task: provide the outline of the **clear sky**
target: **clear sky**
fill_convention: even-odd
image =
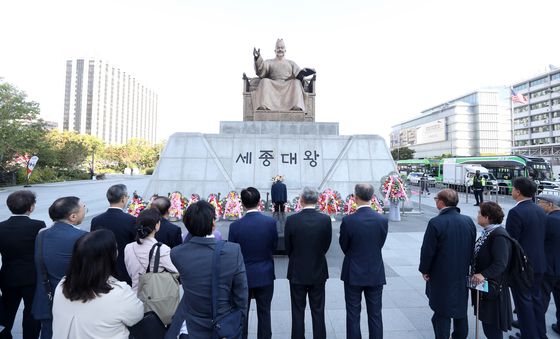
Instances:
[[[560,1],[444,0],[312,0],[168,1],[109,0],[35,1],[0,1],[2,29],[0,53],[0,77],[26,91],[31,99],[40,102],[43,118],[61,122],[63,113],[65,60],[79,57],[101,58],[129,73],[159,94],[159,116],[158,139],[166,139],[171,133],[179,131],[217,133],[220,120],[242,120],[242,72],[254,75],[252,49],[257,46],[265,59],[274,57],[274,45],[277,38],[283,38],[287,47],[286,57],[303,66],[317,69],[316,121],[339,121],[341,134],[378,134],[387,139],[392,125],[417,115],[423,110],[482,87],[509,84],[545,71],[549,64],[560,66],[557,17],[560,12]]]

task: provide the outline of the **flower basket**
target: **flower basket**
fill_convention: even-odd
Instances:
[[[169,215],[168,219],[171,221],[176,221],[181,220],[186,210],[187,203],[187,199],[179,192],[175,191],[175,192],[169,194],[168,198],[170,199],[171,205],[169,211]]]
[[[235,191],[231,191],[222,201],[223,213],[224,219],[229,220],[235,220],[239,219],[242,215],[242,205],[239,194]]]
[[[219,220],[222,216],[222,205],[221,205],[217,195],[213,193],[212,193],[208,196],[207,200],[210,204],[214,206],[216,215],[216,219]]]
[[[327,188],[324,192],[319,195],[318,204],[320,211],[329,215],[335,215],[341,212],[343,203],[338,192],[331,189]]]
[[[127,213],[137,217],[141,211],[148,207],[148,202],[144,201],[140,195],[138,195],[136,191],[135,192],[134,190],[132,199],[127,208]]]

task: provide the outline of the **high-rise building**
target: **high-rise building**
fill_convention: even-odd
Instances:
[[[462,96],[437,105],[421,112],[417,117],[393,126],[390,138],[391,150],[406,146],[415,151],[414,158],[425,158],[449,154],[456,156],[502,155],[511,153],[511,127],[509,95],[510,91],[508,87],[504,86],[475,91]]]
[[[110,144],[122,144],[133,138],[139,138],[147,140],[152,143],[156,143],[156,134],[158,103],[158,97],[156,93],[139,82],[135,77],[104,61],[92,59],[76,59],[66,61],[66,71],[63,130],[92,135],[101,139]]]
[[[560,69],[551,66],[550,71],[515,84],[512,87],[517,100],[513,101],[513,134],[514,144],[513,150],[515,154],[544,157],[557,163],[560,156]]]

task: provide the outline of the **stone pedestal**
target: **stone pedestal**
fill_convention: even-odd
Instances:
[[[384,139],[376,135],[364,135],[344,136],[338,135],[338,123],[332,123],[250,121],[252,122],[220,122],[220,134],[176,133],[170,137],[162,153],[156,169],[143,196],[148,197],[155,193],[164,195],[177,190],[187,197],[196,192],[204,199],[211,193],[220,193],[223,197],[230,191],[239,191],[243,188],[250,186],[256,187],[261,193],[262,199],[266,200],[272,184],[272,178],[278,174],[286,176],[284,182],[288,188],[288,196],[290,200],[299,195],[304,186],[316,187],[321,193],[326,187],[339,191],[343,198],[352,193],[355,183],[371,182],[377,191],[382,176],[396,169],[390,153]]]

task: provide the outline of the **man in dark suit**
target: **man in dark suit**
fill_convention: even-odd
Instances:
[[[24,339],[37,339],[40,331],[40,322],[34,319],[31,314],[31,310],[36,283],[36,276],[34,258],[35,239],[40,229],[47,227],[43,221],[30,219],[29,215],[35,210],[36,197],[33,192],[26,190],[20,190],[10,194],[7,199],[7,205],[12,214],[10,218],[0,223],[0,252],[2,259],[2,266],[0,272],[0,287],[2,291],[2,301],[5,312],[4,323],[4,328],[0,334],[0,339],[12,339],[11,331],[17,311],[22,299],[24,303],[22,326]]]
[[[158,196],[152,201],[151,206],[159,211],[162,217],[161,218],[160,227],[155,236],[157,241],[163,243],[172,248],[178,245],[182,244],[183,241],[180,227],[179,227],[172,223],[167,219],[169,216],[169,210],[171,206],[171,203],[169,198],[162,196]]]
[[[41,321],[41,339],[52,339],[52,300],[49,296],[50,292],[54,293],[55,288],[65,274],[70,261],[73,250],[74,244],[78,238],[87,233],[76,226],[81,224],[85,216],[87,210],[85,204],[77,197],[70,196],[57,199],[53,203],[49,208],[49,216],[55,222],[52,226],[38,234],[35,245],[35,261],[37,281],[33,303],[32,312],[34,318]],[[50,284],[46,285],[45,273]]]
[[[284,214],[284,206],[287,201],[287,190],[286,185],[282,182],[283,178],[282,176],[277,176],[271,188],[271,198],[274,205],[274,212],[277,214]]]
[[[471,218],[460,214],[460,210],[456,207],[459,201],[457,192],[451,189],[443,189],[434,198],[440,214],[430,220],[425,232],[421,252],[419,269],[426,283],[426,294],[429,300],[429,306],[434,312],[432,322],[436,339],[448,339],[450,335],[451,319],[453,319],[453,332],[452,337],[458,339],[466,339],[468,334],[467,308],[468,304],[468,290],[466,286],[466,278],[469,273],[469,268],[476,238],[476,228]]]
[[[356,184],[354,191],[355,201],[358,206],[355,213],[344,217],[341,224],[339,240],[340,246],[345,255],[341,273],[341,279],[344,283],[346,310],[346,331],[348,339],[361,338],[360,324],[361,298],[362,292],[365,298],[368,316],[369,338],[382,338],[383,334],[382,313],[381,315],[383,285],[386,284],[384,266],[381,251],[386,239],[388,231],[388,220],[372,210],[370,202],[374,192],[373,186],[369,184]]]
[[[285,232],[286,251],[289,258],[287,277],[290,282],[290,288],[292,319],[292,339],[304,339],[305,328],[304,323],[305,319],[304,314],[306,306],[306,299],[308,294],[312,318],[314,339],[326,339],[326,330],[324,313],[325,301],[325,283],[328,278],[328,269],[325,255],[330,247],[332,236],[332,227],[330,217],[314,210],[318,199],[318,192],[314,189],[305,186],[300,198],[302,210],[298,213],[287,218]]]
[[[121,183],[110,187],[106,194],[107,199],[110,205],[107,211],[93,218],[91,222],[91,231],[102,229],[108,229],[114,233],[117,243],[118,248],[117,267],[117,274],[116,278],[121,281],[124,281],[131,285],[131,280],[127,272],[124,260],[124,247],[131,242],[135,241],[136,235],[136,218],[122,211],[128,202],[128,198],[127,187]]]
[[[517,203],[509,212],[506,221],[506,229],[510,235],[520,243],[533,267],[534,272],[532,289],[524,289],[512,283],[511,290],[517,312],[522,339],[529,338],[533,339],[546,338],[546,328],[543,303],[541,292],[541,286],[547,266],[545,252],[546,213],[531,200],[535,195],[537,188],[536,184],[528,178],[518,177],[513,180],[513,188],[511,194],[513,198]]]
[[[560,334],[560,244],[560,196],[549,194],[542,194],[537,196],[538,205],[547,213],[546,222],[545,247],[545,252],[547,263],[547,267],[542,286],[542,295],[544,311],[545,315],[548,308],[550,300],[550,294],[552,293],[555,301],[555,305],[559,305],[556,311],[556,323],[552,324],[553,331]]]
[[[212,338],[212,262],[217,241],[212,233],[215,226],[215,214],[214,207],[205,201],[199,201],[189,206],[183,219],[186,228],[193,237],[183,245],[171,249],[171,259],[180,274],[184,295],[173,318],[172,324],[166,334],[167,339],[176,339],[182,324],[185,319],[190,338]],[[243,314],[242,318],[247,318],[247,278],[242,254],[239,245],[226,241],[220,253],[220,261],[218,281],[217,309],[216,313],[218,318],[233,310],[240,310]]]
[[[229,229],[228,240],[239,244],[243,255],[247,276],[249,290],[247,311],[250,309],[250,302],[253,297],[257,306],[258,326],[257,335],[259,339],[271,338],[271,323],[270,308],[273,295],[275,279],[273,253],[277,246],[278,236],[276,228],[276,221],[272,218],[262,214],[257,210],[260,199],[260,192],[255,188],[249,187],[241,191],[241,198],[242,204],[246,210],[246,214],[239,220],[232,223]],[[248,323],[248,317],[246,317],[242,336],[247,339]]]

